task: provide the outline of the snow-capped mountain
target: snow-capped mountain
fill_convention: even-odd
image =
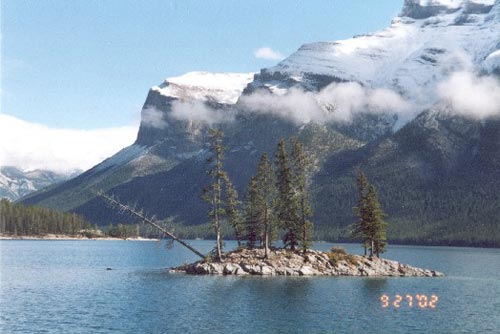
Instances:
[[[472,235],[475,239],[459,239],[464,244],[495,244],[500,238],[487,231],[495,229],[500,210],[496,195],[500,184],[500,111],[498,78],[500,74],[500,0],[406,0],[400,15],[381,31],[340,41],[308,44],[275,66],[253,74],[191,72],[182,76],[168,79],[150,89],[142,111],[142,119],[136,142],[78,177],[48,191],[37,192],[25,198],[23,202],[79,212],[98,224],[125,220],[94,196],[93,190],[100,189],[117,195],[124,201],[134,203],[160,218],[171,218],[187,224],[205,223],[206,204],[199,197],[202,187],[208,183],[206,172],[206,144],[209,127],[217,127],[224,131],[227,150],[226,169],[242,195],[262,152],[267,152],[271,157],[279,139],[295,136],[302,140],[313,161],[315,173],[310,187],[316,213],[315,222],[319,228],[334,228],[338,240],[352,219],[352,208],[355,204],[354,172],[361,167],[381,187],[381,196],[394,225],[394,241],[440,243]],[[408,237],[405,226],[422,223],[423,218],[425,222],[421,235]],[[459,224],[463,235],[446,238],[447,227],[454,223]],[[411,105],[411,116],[394,126],[406,105]],[[455,90],[448,82],[462,84],[464,78],[471,81]],[[471,230],[471,221],[486,227],[480,231]],[[346,107],[349,117],[336,117]],[[458,72],[469,76],[453,77]],[[455,204],[449,205],[451,193]],[[485,105],[490,109],[479,112]]]
[[[291,86],[301,86],[307,89],[317,89],[333,81],[343,81],[358,82],[366,87],[391,89],[414,101],[419,105],[425,107],[432,105],[438,98],[436,94],[436,85],[454,72],[462,70],[486,74],[500,71],[500,2],[496,0],[406,0],[401,15],[393,19],[389,27],[377,32],[339,41],[314,43],[301,46],[299,50],[274,67],[262,70],[252,85],[256,87],[267,87],[272,90],[287,88]]]
[[[75,176],[79,173],[77,172],[62,174],[44,170],[24,171],[14,167],[6,166],[0,168],[0,198],[6,198],[12,201],[16,200],[28,194],[57,183],[67,180]]]

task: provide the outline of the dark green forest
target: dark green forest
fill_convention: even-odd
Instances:
[[[143,236],[158,237],[152,231],[145,226],[137,224],[110,224],[104,227],[93,226],[80,215],[73,213],[67,213],[45,208],[12,203],[5,199],[0,199],[0,233],[6,236],[20,237],[27,236],[38,236],[42,237],[50,234],[91,238],[108,237],[125,238]]]
[[[0,233],[15,236],[40,236],[48,234],[53,234],[76,235],[88,224],[81,216],[73,213],[65,213],[50,209],[31,206],[25,206],[21,204],[14,204],[5,199],[0,199]]]
[[[110,224],[103,226],[92,225],[80,215],[73,213],[66,213],[51,209],[33,206],[28,206],[18,203],[12,203],[6,199],[0,199],[0,235],[17,237],[30,236],[44,236],[50,234],[92,238],[105,237],[128,238],[140,237],[153,238],[162,238],[163,236],[155,230],[148,226],[143,224],[125,224],[127,223]],[[208,224],[194,227],[193,226],[187,227],[166,221],[162,223],[170,229],[175,231],[180,237],[188,239],[203,238],[213,238],[213,229]],[[222,228],[225,235],[232,235],[232,227],[224,225]]]

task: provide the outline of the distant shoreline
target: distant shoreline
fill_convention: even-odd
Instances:
[[[107,237],[89,238],[81,236],[76,236],[53,234],[49,234],[42,236],[15,236],[3,234],[0,233],[0,240],[95,240],[112,241],[116,240],[127,241],[157,241],[160,239],[154,238],[147,238],[139,237],[127,238]],[[415,246],[438,247],[449,247],[470,248],[499,249],[500,245],[480,244],[445,243],[430,243],[408,242],[404,242],[390,241],[390,245],[395,246]],[[353,244],[360,244],[357,242],[342,240],[333,241],[323,240],[316,240],[317,243],[330,243]],[[215,240],[210,238],[196,238],[194,239],[185,239],[188,240]],[[233,240],[232,238],[227,240]]]
[[[117,240],[124,241],[157,241],[160,239],[137,237],[128,238],[106,237],[89,238],[82,236],[74,236],[54,234],[49,234],[41,236],[16,236],[0,234],[0,240],[94,240],[113,241]]]

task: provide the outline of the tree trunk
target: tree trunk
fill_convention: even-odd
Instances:
[[[220,229],[218,226],[217,231],[217,241],[216,239],[217,245],[217,252],[218,260],[222,262],[222,255],[221,238]]]
[[[371,239],[370,255],[370,257],[373,257],[374,245],[374,241],[375,240]]]
[[[219,261],[222,261],[222,241],[220,228],[219,213],[219,205],[221,201],[221,172],[222,174],[221,165],[221,154],[218,149],[216,159],[216,176],[217,188],[215,192],[214,190],[215,204],[216,209],[214,217],[216,226],[217,241],[217,254]]]
[[[266,260],[268,258],[269,246],[269,229],[268,212],[267,203],[265,206],[265,215],[264,234],[264,246],[265,256]]]
[[[144,222],[154,227],[162,232],[172,239],[176,241],[203,259],[205,256],[194,248],[165,229],[152,220],[148,218],[143,214],[134,210],[128,206],[121,203],[117,200],[107,195],[103,191],[99,191],[95,193],[106,200],[111,204],[117,207],[120,211],[129,213],[131,215],[136,217],[140,219]]]
[[[305,203],[304,198],[302,198],[301,203],[301,211],[302,234],[302,241],[303,245],[302,246],[304,255],[306,253],[307,247],[307,239],[306,241],[307,235],[306,218],[304,213],[305,211]],[[305,190],[301,190],[302,192]]]
[[[216,233],[216,240],[217,256],[219,261],[222,261],[222,256],[221,237],[220,226],[219,217],[218,213],[219,207],[217,203],[217,199],[215,197],[214,199],[214,221]]]

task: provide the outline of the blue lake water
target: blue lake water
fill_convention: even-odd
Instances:
[[[169,250],[157,242],[123,241],[63,241],[1,240],[0,245],[1,258],[0,275],[0,333],[500,333],[500,249],[402,246],[390,246],[384,257],[415,265],[444,272],[447,276],[443,278],[268,277],[190,276],[179,274],[169,274],[166,268],[197,259],[179,245]],[[403,302],[399,309],[392,306],[385,308],[381,307],[380,297],[383,293],[389,296],[411,294],[437,295],[439,299],[435,309],[410,307]],[[205,252],[213,246],[212,241],[191,241],[192,245]],[[349,252],[360,253],[360,245],[343,245]],[[317,243],[314,248],[326,251],[333,244]],[[228,242],[229,248],[235,244]]]

